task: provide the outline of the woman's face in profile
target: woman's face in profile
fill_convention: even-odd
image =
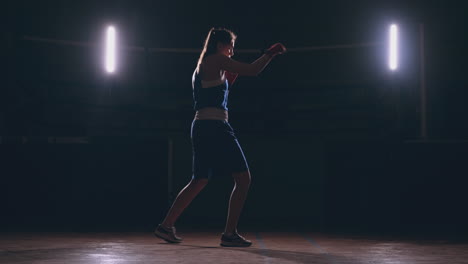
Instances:
[[[219,47],[219,52],[223,54],[228,57],[230,57],[234,55],[234,50],[233,52],[234,46],[234,42],[229,43],[231,44],[220,44]]]

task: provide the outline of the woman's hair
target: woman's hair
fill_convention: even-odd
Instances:
[[[204,46],[199,58],[197,65],[197,72],[199,69],[199,67],[203,60],[205,56],[209,55],[214,54],[217,52],[217,44],[220,43],[225,44],[229,44],[234,41],[235,41],[237,37],[235,33],[234,33],[230,30],[223,28],[211,28],[204,43]]]

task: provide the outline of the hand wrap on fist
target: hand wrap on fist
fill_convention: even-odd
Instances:
[[[284,45],[280,43],[276,43],[266,50],[265,53],[273,57],[277,55],[277,54],[281,54],[285,52],[286,50],[285,46]]]

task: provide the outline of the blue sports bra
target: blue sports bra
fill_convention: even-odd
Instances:
[[[200,73],[196,70],[195,70],[192,77],[193,98],[194,102],[194,110],[198,110],[205,107],[214,107],[219,108],[224,110],[228,110],[227,104],[228,102],[229,86],[228,81],[224,79],[224,81],[220,80],[216,85],[212,86],[208,85],[209,86],[203,88]]]

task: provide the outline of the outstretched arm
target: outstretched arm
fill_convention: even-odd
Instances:
[[[268,64],[272,60],[272,56],[264,54],[252,63],[245,63],[234,60],[224,55],[220,55],[219,61],[221,69],[232,73],[236,73],[240,75],[255,76],[259,74]]]
[[[237,73],[241,75],[255,76],[261,73],[275,55],[285,53],[286,49],[282,44],[278,43],[272,46],[267,50],[265,54],[260,57],[252,63],[243,63],[232,59],[226,56],[222,55],[218,55],[219,64],[221,69],[233,73]]]

